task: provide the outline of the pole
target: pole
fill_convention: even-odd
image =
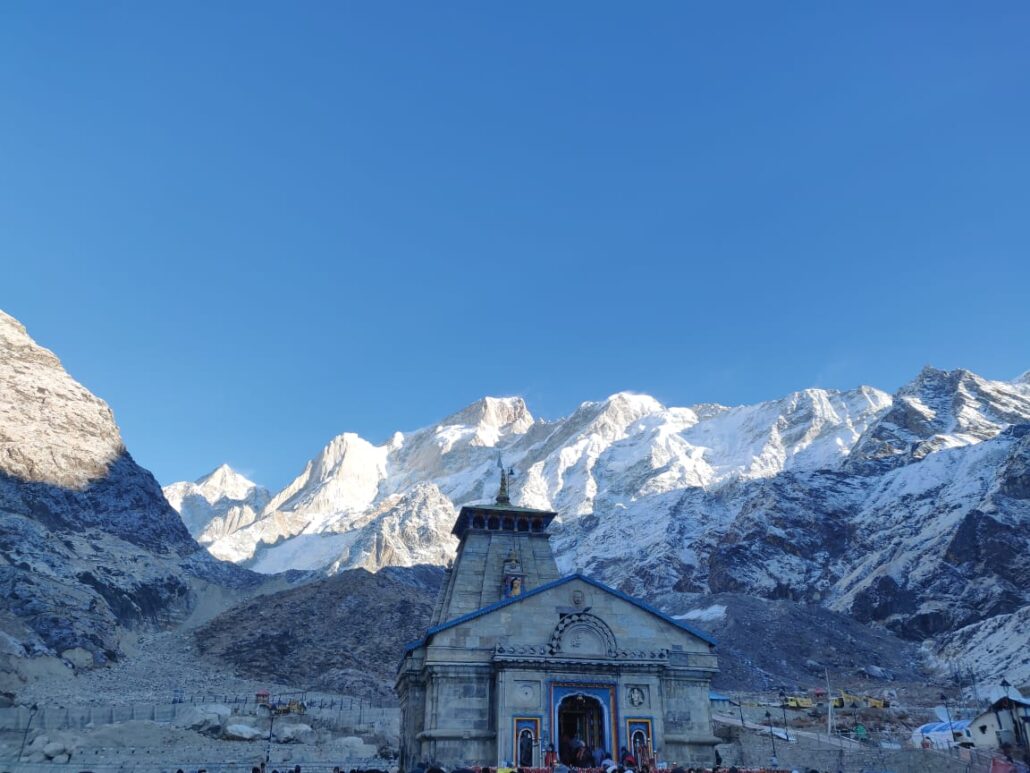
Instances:
[[[941,692],[940,697],[944,704],[946,711],[946,715],[948,719],[949,733],[949,753],[953,747],[954,749],[954,725],[950,714],[950,710],[947,699],[945,694]]]
[[[266,748],[266,763],[270,762],[270,751],[272,743],[275,713],[270,704],[269,711],[270,723],[267,747]]]
[[[785,734],[787,742],[790,742],[789,731],[787,726],[786,705],[786,698],[785,691],[781,690],[780,695],[781,705]]]
[[[979,711],[982,707],[978,686],[978,681],[976,675],[976,673],[970,665],[966,661],[965,665],[971,679],[977,711]]]
[[[773,727],[771,717],[771,713],[767,710],[765,714],[769,727],[769,731],[771,743],[772,756],[775,761],[777,756],[776,754],[775,737],[773,731]]]
[[[34,704],[30,707],[29,716],[26,723],[26,727],[24,731],[18,756],[18,761],[20,764],[31,722],[38,709],[37,704]]]
[[[833,700],[830,688],[830,683],[828,675],[828,669],[824,667],[824,673],[827,689],[827,703],[828,707],[827,724],[827,733],[828,737],[832,736],[833,728]]]
[[[744,748],[743,737],[746,726],[742,708],[743,703],[743,699],[741,696],[738,700],[738,710],[740,715],[741,725],[741,762],[744,763]]]

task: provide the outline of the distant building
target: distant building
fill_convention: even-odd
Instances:
[[[711,708],[716,711],[730,711],[736,705],[729,696],[717,692],[713,690],[709,692],[709,697]]]
[[[460,541],[454,566],[449,570],[425,636],[406,647],[395,686],[401,702],[401,769],[409,771],[421,760],[453,767],[463,765],[541,767],[556,756],[568,758],[582,744],[617,755],[623,746],[646,758],[656,752],[664,761],[712,765],[717,740],[711,730],[710,681],[718,669],[712,638],[642,602],[580,574],[560,577],[549,543],[548,526],[557,513],[512,506],[507,495],[507,477],[504,473],[496,503],[463,507],[452,530]]]
[[[973,746],[968,734],[971,719],[947,722],[941,721],[927,723],[916,728],[912,733],[911,742],[916,747],[926,746],[930,748],[947,749],[956,746]]]

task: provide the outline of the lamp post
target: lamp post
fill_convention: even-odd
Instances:
[[[781,688],[779,695],[783,717],[784,729],[787,742],[791,741],[790,740],[787,720],[786,711],[786,696],[784,688]]]
[[[771,719],[772,715],[768,710],[764,713],[769,726],[771,746],[773,764],[776,765],[776,753],[775,738]]]
[[[954,727],[946,695],[942,692],[939,696],[943,703],[946,710],[946,715],[948,719],[949,735],[950,740],[949,745],[949,752],[954,746]]]

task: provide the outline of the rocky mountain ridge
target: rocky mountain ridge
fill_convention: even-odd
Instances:
[[[389,569],[374,574],[361,569],[343,571],[332,576],[240,604],[198,628],[194,635],[200,653],[214,663],[232,666],[240,675],[256,679],[270,679],[328,692],[392,699],[396,665],[405,644],[419,637],[429,621],[436,592],[442,582],[443,569],[428,567],[393,571]]]
[[[110,408],[66,373],[55,355],[32,340],[23,326],[7,314],[0,313],[0,609],[0,690],[18,690],[22,664],[29,656],[46,655],[62,658],[74,667],[90,667],[120,657],[121,636],[126,628],[163,624],[187,614],[204,586],[239,587],[259,580],[239,567],[216,561],[193,540],[176,511],[169,506],[156,480],[128,454]]]
[[[514,487],[523,505],[556,509],[566,519],[595,512],[595,498],[617,496],[613,483],[628,497],[683,489],[717,487],[733,480],[767,477],[785,469],[813,469],[837,462],[890,400],[883,392],[864,387],[847,393],[810,389],[773,402],[735,408],[712,405],[668,409],[649,396],[619,393],[600,403],[585,403],[568,418],[552,422],[534,419],[521,398],[485,398],[435,425],[409,434],[397,433],[379,447],[349,432],[335,437],[265,508],[253,522],[211,543],[209,550],[218,557],[246,564],[262,562],[264,572],[293,568],[289,561],[274,561],[291,538],[336,535],[364,527],[364,516],[382,503],[417,486],[432,486],[454,506],[491,498],[495,491],[499,458],[520,471]],[[355,555],[345,567],[361,566],[365,560]],[[413,563],[432,563],[430,556],[413,556]],[[174,502],[181,483],[166,488]]]
[[[620,393],[598,403],[586,403],[556,422],[536,419],[521,398],[484,398],[434,425],[376,445],[350,433],[337,436],[252,521],[210,543],[212,553],[267,573],[296,567],[325,571],[445,562],[455,544],[449,534],[456,506],[493,498],[499,458],[516,469],[512,496],[521,504],[558,510],[553,542],[562,570],[582,569],[626,590],[653,598],[669,593],[737,593],[820,605],[934,648],[950,634],[969,627],[964,640],[981,641],[978,624],[1001,630],[992,619],[1017,613],[1030,602],[1030,579],[1017,555],[1029,553],[1030,500],[1025,497],[1030,390],[1027,378],[993,382],[966,371],[925,370],[893,396],[867,386],[844,392],[810,389],[757,405],[666,407],[647,395]]]

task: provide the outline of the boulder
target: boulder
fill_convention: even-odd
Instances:
[[[262,731],[249,725],[243,724],[231,724],[226,727],[222,737],[227,740],[238,740],[249,741],[259,739],[265,735]]]
[[[302,743],[313,739],[314,733],[313,728],[309,725],[301,723],[283,725],[275,729],[275,738],[278,743]]]
[[[230,707],[220,704],[208,704],[197,706],[191,706],[175,718],[174,725],[211,736],[220,736],[223,732],[231,715]]]
[[[350,736],[341,738],[338,742],[349,759],[368,759],[376,756],[378,750],[375,745],[367,744],[361,737]]]
[[[53,758],[58,755],[64,754],[66,750],[66,747],[64,743],[59,741],[53,741],[46,744],[42,749],[44,755],[48,758]]]
[[[94,658],[92,653],[81,647],[73,647],[65,650],[61,652],[61,658],[70,663],[77,669],[85,669],[93,667],[94,663]]]
[[[50,762],[57,764],[63,764],[68,763],[70,759],[70,754],[65,753],[54,756]]]
[[[41,751],[46,745],[50,743],[50,739],[48,735],[42,733],[36,736],[28,746],[26,750],[30,752],[37,751]]]

